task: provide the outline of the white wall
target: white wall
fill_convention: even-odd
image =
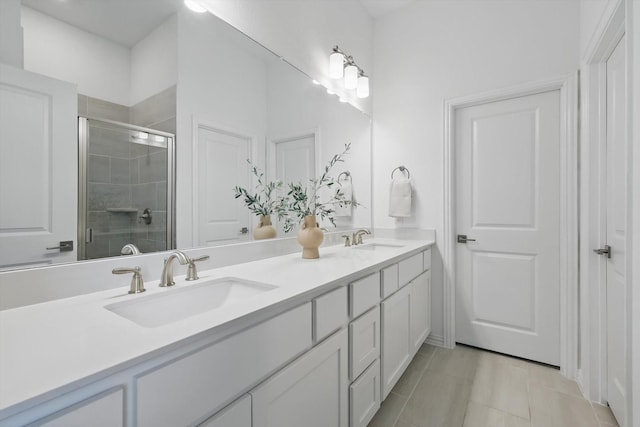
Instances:
[[[355,59],[358,64],[371,77],[373,95],[376,76],[372,69],[373,61],[372,47],[373,33],[373,20],[360,3],[356,0],[326,1],[301,1],[279,0],[260,1],[248,0],[204,0],[207,7],[217,15],[290,62],[317,81],[329,84],[336,84],[328,78],[328,57],[333,47],[338,45]],[[361,100],[352,98],[356,106],[366,112],[371,112],[371,98]]]
[[[178,12],[178,64],[176,170],[177,178],[176,201],[176,238],[178,247],[191,247],[195,244],[192,239],[193,212],[192,171],[193,118],[206,121],[227,130],[256,137],[257,143],[253,148],[254,156],[264,152],[264,140],[266,132],[266,88],[267,72],[265,63],[249,52],[234,46],[235,30],[222,28],[214,23],[216,18],[208,14],[197,15],[188,11]],[[257,160],[264,161],[263,153]],[[234,184],[229,183],[230,194]]]
[[[578,68],[579,31],[578,20],[578,2],[567,0],[550,1],[524,0],[518,2],[461,0],[456,2],[444,1],[414,2],[394,13],[376,20],[374,31],[375,94],[373,98],[374,130],[374,227],[379,228],[411,227],[436,228],[437,245],[442,246],[443,217],[443,100],[574,73]],[[387,216],[387,189],[391,172],[398,164],[407,166],[414,181],[416,199],[414,216],[407,220],[396,220]],[[433,280],[433,335],[443,337],[442,303],[442,265],[439,253],[434,253]]]
[[[172,15],[171,17],[131,48],[131,70],[130,74],[131,90],[129,105],[134,105],[176,84],[177,80],[177,39],[177,15]]]
[[[20,0],[4,0],[0,2],[0,62],[19,68],[23,68],[23,40],[22,29],[20,23],[20,19],[21,5]]]
[[[22,7],[22,25],[24,29],[24,69],[69,82],[77,84],[79,93],[123,105],[129,105],[130,89],[130,49],[62,22],[27,7]]]
[[[581,0],[580,3],[580,53],[582,58],[594,42],[598,27],[601,23],[601,19],[609,3],[613,3],[617,0]]]

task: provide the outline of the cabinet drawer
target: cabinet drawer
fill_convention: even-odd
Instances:
[[[347,287],[344,286],[321,296],[313,300],[313,312],[314,316],[313,329],[313,334],[314,342],[320,341],[344,325],[348,322],[348,300]]]
[[[394,264],[382,270],[381,287],[381,296],[383,299],[389,296],[399,288],[398,275],[398,264]]]
[[[32,424],[28,427],[82,427],[86,426],[107,427],[111,427],[124,426],[124,390],[120,388],[83,401],[67,409]]]
[[[431,249],[428,249],[423,252],[423,267],[424,271],[429,270],[431,267]]]
[[[251,402],[251,395],[245,395],[215,415],[198,426],[201,427],[251,427],[252,423]]]
[[[349,325],[350,365],[349,363],[351,381],[358,377],[374,360],[378,359],[380,352],[380,309],[377,305],[376,307],[360,317]]]
[[[311,314],[311,303],[305,304],[268,320],[151,372],[136,378],[137,400],[137,423],[138,427],[167,425],[171,426],[190,425],[207,415],[219,410],[233,398],[261,380],[310,347],[312,339]]]
[[[343,329],[322,342],[251,391],[252,401],[253,427],[348,427],[349,396],[348,367],[348,332]]]
[[[410,281],[414,278],[418,276],[423,270],[423,254],[419,253],[399,262],[399,287],[403,287]]]
[[[377,359],[350,387],[350,427],[366,427],[380,407],[381,403],[380,383],[380,367],[379,362]]]
[[[349,285],[350,293],[350,298],[351,318],[354,319],[380,302],[380,273],[377,272],[353,282]]]

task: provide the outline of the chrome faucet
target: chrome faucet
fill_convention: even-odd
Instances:
[[[193,281],[199,279],[197,272],[195,262],[203,261],[209,259],[210,257],[209,255],[205,255],[197,258],[188,258],[188,265],[187,276],[185,280],[189,281]]]
[[[134,255],[139,254],[141,253],[139,249],[134,244],[130,243],[122,247],[121,251],[121,255]]]
[[[362,236],[365,234],[371,234],[371,232],[367,229],[360,229],[353,233],[352,240],[352,244],[355,245],[363,244],[363,240]]]
[[[169,256],[165,261],[161,276],[159,287],[167,287],[175,285],[175,282],[173,276],[173,260],[177,259],[181,265],[185,265],[189,264],[190,260],[188,256],[181,251],[176,250],[169,255]]]
[[[114,268],[112,271],[113,274],[122,274],[133,273],[133,275],[130,286],[129,294],[133,294],[145,292],[144,284],[143,279],[141,273],[141,268],[138,266],[131,268],[126,267],[118,268]]]

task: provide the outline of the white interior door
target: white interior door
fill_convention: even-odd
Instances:
[[[15,68],[0,64],[0,269],[43,265],[76,260],[77,233],[77,93],[74,85]],[[71,242],[72,250],[46,249],[59,247],[62,241]]]
[[[456,341],[467,344],[554,365],[560,362],[559,270],[560,174],[560,91],[556,90],[458,109],[455,116],[456,181],[456,234],[468,236],[468,243],[458,242],[456,250]]]
[[[606,199],[606,233],[607,245],[611,247],[610,258],[606,258],[606,266],[607,358],[607,399],[614,414],[621,423],[625,420],[626,392],[626,304],[626,286],[625,263],[627,195],[626,174],[626,143],[625,132],[627,128],[625,106],[626,89],[625,74],[625,42],[623,37],[606,63],[607,85],[607,135],[606,144],[607,148]]]
[[[272,145],[275,146],[274,153],[274,163],[275,179],[281,180],[287,187],[289,183],[301,183],[303,186],[315,177],[315,134],[305,134],[298,136],[285,139],[272,141]],[[284,233],[279,224],[279,233]],[[285,192],[289,190],[286,187]]]
[[[194,211],[197,215],[197,236],[193,239],[200,245],[208,245],[216,243],[229,243],[250,240],[251,214],[244,205],[241,198],[235,199],[233,190],[236,185],[246,188],[250,187],[249,168],[246,160],[250,157],[250,138],[207,127],[198,127],[196,156],[197,172],[194,178],[194,186],[197,190]]]

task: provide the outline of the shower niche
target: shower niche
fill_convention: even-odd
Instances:
[[[174,247],[174,172],[174,134],[114,121],[79,117],[79,164],[78,258],[82,260],[121,255],[124,245],[133,244],[143,253],[167,250]]]

